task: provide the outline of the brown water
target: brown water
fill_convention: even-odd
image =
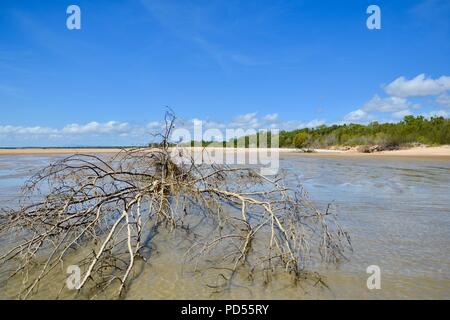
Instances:
[[[317,270],[324,276],[329,289],[317,287],[310,283],[295,286],[290,277],[282,273],[275,275],[274,280],[265,287],[261,281],[250,282],[244,278],[238,279],[230,290],[217,292],[208,286],[215,283],[218,274],[215,270],[207,269],[193,273],[190,263],[184,261],[184,254],[189,244],[182,235],[168,234],[163,230],[154,237],[156,245],[148,263],[138,266],[135,279],[132,283],[126,297],[132,299],[232,299],[236,298],[275,299],[376,299],[392,298],[421,299],[450,299],[450,162],[430,160],[348,158],[339,157],[329,158],[287,154],[281,156],[281,167],[289,172],[291,176],[298,175],[312,198],[320,208],[325,208],[331,201],[339,213],[341,223],[351,235],[354,251],[349,260],[337,266],[324,266]],[[20,186],[32,171],[55,159],[48,156],[1,156],[0,161],[0,207],[14,204]],[[38,298],[53,298],[60,289],[67,275],[62,270],[59,276],[54,277],[53,282],[41,287]],[[381,289],[369,290],[366,285],[367,277],[366,268],[370,265],[378,265],[381,269]],[[0,293],[0,298],[10,298],[16,284],[9,283]],[[65,290],[60,297],[67,298],[73,297],[73,293]]]

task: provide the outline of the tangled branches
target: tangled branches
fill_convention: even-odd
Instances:
[[[238,269],[246,268],[250,274],[261,272],[268,274],[281,268],[299,278],[308,270],[308,263],[315,254],[331,262],[339,260],[350,243],[347,235],[335,221],[333,214],[317,210],[298,187],[289,189],[281,178],[270,179],[249,168],[232,167],[181,162],[182,150],[175,152],[169,146],[169,138],[176,118],[170,113],[166,117],[166,128],[158,147],[123,150],[112,157],[102,157],[94,155],[73,155],[53,163],[33,176],[25,188],[25,196],[19,210],[8,211],[0,215],[0,235],[14,235],[16,240],[0,257],[0,263],[11,262],[15,267],[10,277],[19,277],[23,284],[19,294],[19,298],[29,298],[57,267],[64,265],[74,252],[80,253],[75,263],[81,267],[82,273],[76,289],[81,290],[113,288],[118,295],[122,295],[132,276],[136,261],[147,260],[143,253],[150,227],[179,229],[196,235],[186,255],[187,259],[198,259],[208,254],[220,254],[224,270],[228,270],[223,287],[232,279]],[[207,219],[209,228],[190,228],[189,220],[200,216]]]

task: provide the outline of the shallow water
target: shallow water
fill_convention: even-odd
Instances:
[[[264,287],[260,282],[249,283],[243,282],[227,291],[216,293],[208,286],[215,276],[212,271],[193,273],[187,271],[186,265],[181,263],[188,244],[181,241],[170,241],[174,236],[160,232],[157,250],[131,285],[126,298],[149,299],[222,299],[245,298],[280,299],[347,299],[377,299],[390,298],[423,299],[450,299],[450,199],[449,195],[450,177],[450,161],[394,159],[375,159],[351,157],[320,157],[286,154],[281,156],[280,167],[287,171],[290,177],[298,176],[313,200],[323,209],[331,202],[339,214],[341,224],[351,234],[354,252],[348,256],[349,260],[336,266],[324,267],[317,271],[324,275],[329,289],[319,288],[309,284],[297,286],[284,274],[276,275],[276,280]],[[20,188],[33,171],[56,158],[49,156],[0,156],[0,207],[14,205]],[[366,267],[377,264],[381,269],[381,290],[369,290],[366,285],[367,278]],[[62,273],[57,285],[43,287],[39,294],[41,298],[55,297],[55,290],[59,290],[66,274]],[[10,296],[9,290],[1,290],[0,299]]]

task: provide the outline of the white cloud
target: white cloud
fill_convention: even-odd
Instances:
[[[412,79],[407,79],[403,76],[399,77],[384,87],[385,92],[390,96],[384,97],[380,97],[379,95],[375,95],[360,108],[347,114],[344,118],[344,121],[354,121],[375,120],[377,113],[389,113],[391,118],[400,119],[407,115],[411,115],[414,113],[410,110],[422,108],[420,104],[411,102],[407,97],[413,97],[436,96],[436,103],[445,107],[450,107],[450,95],[446,92],[450,90],[450,76],[442,76],[435,79],[428,77],[424,74],[420,74]]]
[[[144,124],[130,124],[126,122],[112,121],[102,123],[93,121],[85,124],[71,124],[57,128],[34,126],[22,126],[0,125],[0,145],[7,146],[42,146],[51,145],[55,146],[86,145],[142,145],[149,142],[153,139],[151,133],[157,131],[164,130],[164,122],[155,121]],[[195,124],[202,124],[203,130],[212,129],[217,129],[225,133],[225,129],[260,130],[292,130],[306,127],[310,128],[317,127],[326,123],[321,119],[314,119],[310,121],[291,120],[281,121],[277,113],[269,114],[259,117],[255,111],[234,117],[231,121],[214,121],[195,118],[188,120],[177,120],[176,127],[187,129],[191,134]],[[351,112],[344,116],[344,121],[338,123],[365,123],[375,120],[374,112],[388,113],[390,122],[413,113],[411,111],[415,106],[402,97],[393,97],[381,98],[375,95],[371,100],[365,103],[362,107]],[[433,116],[441,116],[448,117],[448,112],[444,110],[436,110],[424,115],[428,117]],[[439,102],[445,104],[449,98],[446,94],[439,97]]]
[[[443,117],[447,118],[449,117],[449,113],[447,111],[443,110],[434,110],[429,112],[423,115],[428,118],[435,117]]]
[[[406,116],[414,114],[409,110],[402,110],[400,111],[399,111],[392,113],[392,117],[396,118],[397,119],[402,119]]]
[[[314,119],[308,122],[305,122],[297,120],[284,121],[279,123],[273,123],[268,126],[271,129],[287,130],[286,131],[305,128],[312,128],[325,124],[325,121],[320,119]]]
[[[315,119],[311,121],[306,124],[306,127],[310,128],[314,128],[319,126],[325,124],[325,122],[326,121],[322,120]]]
[[[23,126],[4,125],[0,125],[0,146],[9,146],[13,147],[22,146],[64,146],[95,145],[140,144],[148,142],[151,138],[148,128],[142,125],[131,125],[126,122],[111,121],[103,123],[94,121],[84,124],[72,124],[59,128],[54,128],[38,126],[31,126],[27,127]]]
[[[180,123],[177,127],[186,129],[192,132],[193,128],[193,125],[201,125],[203,129],[217,129],[222,130],[227,129],[239,129],[246,130],[250,129],[255,130],[291,130],[308,127],[316,127],[326,123],[321,119],[314,119],[308,122],[294,120],[284,121],[280,121],[278,113],[268,114],[260,118],[258,117],[256,112],[251,112],[234,117],[230,122],[220,122],[195,118],[189,121],[185,121],[184,123]]]
[[[260,126],[260,123],[257,117],[256,118],[257,112],[252,112],[254,113],[249,113],[241,115],[236,116],[233,120],[229,125],[230,127],[235,128],[256,128]]]
[[[9,125],[2,125],[4,126],[0,126],[0,134],[16,134],[25,135],[29,134],[36,135],[44,135],[57,133],[57,130],[52,128],[36,126],[32,127],[13,126]]]
[[[344,116],[344,120],[350,122],[363,120],[369,117],[368,113],[360,109],[358,109],[356,110],[351,112]]]
[[[391,116],[398,119],[402,118],[406,115],[412,114],[411,109],[416,109],[420,108],[420,104],[414,104],[410,102],[405,98],[401,97],[388,97],[382,98],[378,95],[374,95],[370,100],[364,103],[362,107],[358,109],[351,112],[344,116],[344,122],[357,122],[362,123],[370,121],[373,121],[377,119],[375,113],[390,113],[390,117]]]
[[[191,120],[193,121],[192,122],[194,126],[198,126],[202,125],[203,121],[199,119],[195,118]]]
[[[203,129],[215,128],[220,129],[225,127],[227,126],[223,123],[214,121],[198,119],[199,118],[194,118],[187,123],[192,124],[192,126],[199,126],[201,125]],[[189,125],[187,126],[182,124],[182,123],[178,126],[188,129],[192,129],[193,128]]]
[[[256,117],[257,113],[255,112],[251,113],[248,113],[243,115],[239,115],[234,118],[233,121],[236,123],[247,123],[252,121],[257,118]]]
[[[448,94],[444,94],[442,95],[441,95],[436,98],[436,102],[439,104],[448,108],[450,108],[450,95]]]
[[[78,144],[88,145],[93,137],[99,137],[100,133],[103,138],[96,141],[105,141],[109,139],[113,141],[120,137],[133,136],[135,141],[137,137],[142,140],[146,133],[143,126],[131,126],[125,122],[110,121],[105,123],[100,123],[94,121],[83,125],[75,124],[67,125],[61,128],[54,128],[38,126],[24,126],[0,125],[0,146],[8,146],[31,145],[29,141],[33,141],[32,145],[37,145],[42,146],[50,144],[55,145],[67,145],[71,143]]]
[[[366,112],[396,112],[409,109],[410,108],[418,108],[418,105],[411,105],[405,98],[397,97],[393,97],[381,98],[376,94],[372,99],[366,102],[361,109]]]
[[[226,124],[220,122],[212,121],[204,121],[204,127],[208,129],[210,128],[221,129],[226,128]]]
[[[147,124],[147,126],[148,129],[157,129],[162,127],[163,126],[162,123],[161,123],[157,121],[153,121]]]
[[[278,114],[276,113],[272,113],[274,114],[267,114],[263,119],[267,121],[276,121],[278,118]]]
[[[391,96],[400,97],[427,96],[433,96],[442,94],[449,90],[450,90],[450,76],[442,76],[436,79],[427,78],[425,74],[421,74],[410,80],[408,80],[403,76],[396,79],[392,82],[384,87],[385,92]]]
[[[67,133],[75,134],[96,133],[110,133],[114,132],[118,133],[123,132],[129,130],[129,124],[125,122],[123,124],[122,122],[110,121],[106,123],[99,123],[94,121],[83,125],[76,124],[72,124],[65,126],[62,130],[62,132]]]

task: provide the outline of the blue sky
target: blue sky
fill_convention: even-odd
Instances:
[[[141,144],[149,139],[147,134],[158,127],[166,106],[170,106],[186,124],[200,118],[210,127],[276,128],[285,129],[345,122],[396,121],[406,114],[441,115],[447,116],[450,112],[450,2],[445,0],[359,1],[274,1],[175,1],[163,0],[95,1],[77,0],[65,1],[1,0],[0,8],[0,146],[59,146]],[[81,9],[82,30],[67,30],[66,25],[66,7],[76,3]],[[381,30],[369,30],[366,26],[366,7],[376,3],[381,9]]]

